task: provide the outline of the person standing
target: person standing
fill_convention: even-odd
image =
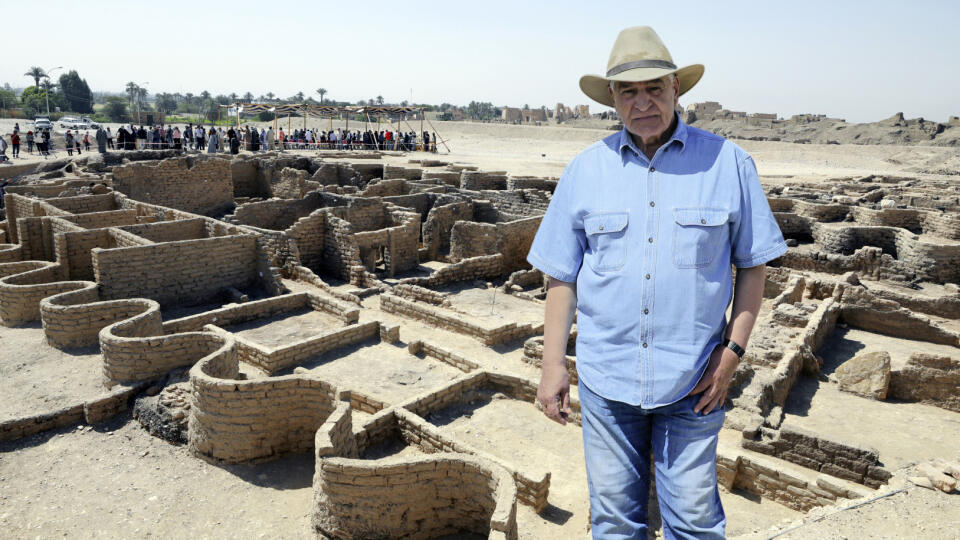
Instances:
[[[107,146],[110,149],[115,149],[114,140],[114,136],[109,126],[106,128]]]
[[[181,143],[182,145],[181,131],[180,133],[179,127],[175,127],[172,134],[174,149],[181,150],[182,148]]]
[[[98,129],[95,135],[98,147],[98,152],[102,154],[106,154],[107,142],[108,138],[105,130],[104,130],[102,126],[98,128]]]
[[[7,146],[7,143],[0,133],[0,163],[4,163],[8,159],[5,154]]]
[[[32,156],[35,141],[35,137],[32,130],[28,130],[26,137],[26,141],[28,149],[28,154],[29,152]]]
[[[657,34],[649,26],[624,29],[615,41],[604,76],[585,75],[579,85],[588,97],[617,111],[624,128],[587,148],[570,162],[561,177],[526,259],[549,277],[545,311],[543,363],[537,397],[547,417],[564,425],[571,410],[565,351],[572,319],[578,312],[577,365],[581,422],[594,538],[645,538],[652,455],[664,538],[724,539],[726,522],[717,487],[716,454],[728,388],[747,343],[763,297],[766,263],[786,253],[787,247],[761,187],[754,162],[744,150],[720,136],[686,125],[676,112],[679,97],[698,82],[705,68],[699,64],[678,68]],[[731,321],[724,314],[732,298]]]
[[[219,140],[217,133],[212,126],[209,131],[209,135],[208,139],[206,143],[207,147],[207,153],[210,154],[217,153],[218,150]]]
[[[89,132],[85,131],[83,138],[83,140],[84,150],[89,152],[91,143],[90,142]]]
[[[74,137],[70,130],[67,130],[64,137],[65,141],[65,147],[69,157],[73,155],[73,151]]]
[[[13,158],[18,158],[20,154],[20,138],[19,133],[16,128],[11,135],[11,140],[12,154]]]

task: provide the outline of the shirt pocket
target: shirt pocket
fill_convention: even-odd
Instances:
[[[727,209],[702,207],[673,208],[674,218],[673,257],[675,266],[682,269],[697,268],[702,268],[711,264],[722,250],[729,216]]]
[[[602,212],[588,215],[584,217],[584,227],[589,249],[586,259],[593,270],[597,272],[617,271],[622,268],[626,260],[626,230],[628,223],[628,212]]]

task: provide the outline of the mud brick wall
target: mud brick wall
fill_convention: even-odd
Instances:
[[[420,286],[401,283],[393,287],[392,292],[398,296],[412,300],[424,302],[439,306],[444,305],[446,298],[445,294]]]
[[[418,340],[411,342],[408,346],[408,351],[412,354],[416,355],[421,354],[425,355],[452,366],[466,373],[472,372],[480,367],[478,364],[466,359],[462,356],[432,344]]]
[[[189,422],[189,448],[197,455],[221,462],[234,463],[269,459],[312,450],[316,432],[334,409],[337,402],[337,391],[334,386],[321,380],[303,375],[293,375],[251,380],[237,380],[237,357],[225,351],[219,351],[191,367],[190,378],[193,398]]]
[[[960,359],[914,351],[905,366],[891,372],[890,387],[888,397],[910,401],[918,401],[960,413]]]
[[[157,243],[169,242],[206,238],[204,219],[200,218],[174,220],[121,227],[122,230]]]
[[[99,334],[100,347],[103,357],[103,371],[107,385],[153,380],[162,376],[172,369],[191,365],[201,359],[222,349],[235,350],[235,345],[232,338],[206,332],[198,332],[163,335],[159,304],[154,301],[145,299],[124,300],[132,308],[139,308],[140,313],[133,317],[107,326]]]
[[[90,251],[94,248],[109,248],[113,247],[112,237],[108,229],[81,230],[77,232],[57,232],[54,236],[54,249],[57,261],[62,265],[64,279],[93,280],[94,276]]]
[[[878,453],[876,449],[859,447],[825,439],[795,428],[783,427],[770,438],[763,437],[758,441],[746,439],[742,440],[742,446],[750,450],[777,457],[809,469],[868,486],[874,489],[881,487],[892,476],[878,464]]]
[[[922,228],[922,224],[924,212],[913,209],[898,209],[896,208],[877,210],[856,206],[850,206],[850,213],[853,217],[856,223],[869,226],[882,226],[903,228],[918,231]]]
[[[922,220],[922,228],[925,233],[955,240],[960,240],[960,216],[954,213],[952,214],[930,211],[924,213]]]
[[[543,337],[535,337],[525,341],[523,349],[524,354],[521,360],[538,368],[542,366],[543,354]],[[578,384],[578,376],[576,366],[576,357],[571,355],[565,355],[565,366],[568,372],[570,384]]]
[[[460,187],[461,172],[454,171],[434,170],[426,170],[422,172],[421,179],[425,181],[428,180],[436,180],[443,184],[456,187]]]
[[[138,297],[151,298],[165,305],[188,301],[196,303],[215,295],[228,286],[242,288],[254,283],[257,275],[256,239],[248,234],[135,247],[93,250],[94,273],[104,299]]]
[[[96,212],[75,215],[71,216],[62,216],[58,219],[63,219],[85,229],[92,229],[130,225],[137,223],[137,218],[135,210],[110,210],[112,211]]]
[[[278,231],[289,228],[297,220],[308,215],[320,207],[320,201],[318,197],[309,195],[303,199],[289,200],[269,200],[248,203],[237,207],[233,215],[233,221],[239,224]]]
[[[56,208],[69,213],[75,214],[110,211],[119,209],[113,193],[98,195],[86,195],[82,196],[58,198],[45,200],[40,204],[48,204]],[[51,212],[46,215],[53,215]]]
[[[466,320],[464,315],[403,299],[393,294],[384,294],[380,296],[381,309],[389,313],[393,313],[424,322],[431,325],[467,335],[479,340],[488,346],[509,341],[532,334],[534,330],[528,325],[518,325],[514,323],[509,323],[493,328],[485,328]]]
[[[127,319],[140,314],[143,310],[141,305],[122,300],[100,302],[96,284],[91,282],[74,282],[76,290],[59,294],[43,299],[40,303],[41,318],[46,339],[51,346],[65,348],[90,346],[98,344],[98,336],[101,329],[115,322]]]
[[[548,178],[529,176],[510,176],[507,180],[507,190],[517,190],[521,189],[528,190],[539,190],[553,193],[558,182],[557,178]]]
[[[62,270],[60,264],[42,261],[27,261],[23,262],[7,263],[0,265],[0,323],[7,327],[15,326],[40,319],[39,303],[42,299],[60,293],[74,290],[78,287],[77,282],[62,281]]]
[[[423,243],[426,248],[430,260],[436,260],[441,252],[446,252],[450,250],[450,243],[452,228],[457,221],[471,221],[473,214],[473,204],[469,202],[457,202],[431,208],[421,228],[422,232]]]
[[[53,249],[53,238],[49,218],[39,217],[21,218],[17,220],[16,228],[22,249],[22,253],[25,260],[53,260],[55,256]]]
[[[960,346],[960,334],[935,323],[925,316],[916,314],[895,302],[873,296],[870,292],[857,288],[844,286],[840,294],[841,306],[840,319],[847,324],[865,330],[908,339]]]
[[[386,203],[399,207],[413,210],[422,216],[426,216],[435,203],[437,198],[435,195],[427,193],[414,193],[394,196],[384,196],[381,200]]]
[[[431,538],[465,531],[488,535],[489,539],[504,540],[517,538],[516,513],[516,491],[508,473],[493,463],[476,457],[448,454],[437,454],[403,459],[389,459],[372,462],[335,458],[319,460],[315,474],[313,526],[318,533],[331,537]],[[366,495],[376,489],[376,498]]]
[[[462,189],[475,191],[488,190],[503,190],[507,189],[507,175],[493,172],[475,171],[465,170],[461,172],[460,187]]]
[[[782,233],[785,238],[803,238],[810,237],[812,230],[811,220],[797,215],[797,214],[786,212],[774,212],[774,216]]]
[[[22,246],[18,244],[8,244],[0,243],[0,264],[11,262],[18,262],[22,260]]]
[[[331,215],[328,209],[321,209],[299,220],[287,230],[287,234],[293,241],[299,255],[302,265],[315,271],[325,272],[344,279],[349,279],[349,267],[360,264],[358,248],[352,238],[352,231],[349,222]]]
[[[805,512],[820,506],[834,505],[839,499],[853,499],[862,497],[870,492],[865,489],[858,489],[843,482],[824,475],[818,475],[814,478],[775,465],[758,457],[726,454],[720,451],[717,460],[717,471],[719,483],[729,489],[738,488],[774,501],[801,512]]]
[[[258,160],[248,159],[234,159],[230,160],[225,160],[229,165],[234,197],[257,197],[267,195],[267,187],[258,181],[258,172],[259,164]]]
[[[163,323],[163,332],[166,334],[201,331],[206,324],[213,324],[222,327],[238,324],[258,319],[271,317],[278,314],[296,310],[307,305],[307,293],[297,293],[232,305],[198,314],[168,321]]]
[[[480,223],[468,221],[456,221],[451,229],[450,250],[450,260],[457,261],[469,258],[497,253],[498,237],[496,225],[488,223]]]
[[[394,179],[417,180],[422,178],[422,170],[418,167],[407,167],[392,165],[383,165],[382,178],[385,179]]]
[[[444,267],[432,273],[427,277],[401,279],[401,284],[409,284],[424,287],[437,287],[445,284],[482,279],[495,278],[503,274],[503,255],[495,254],[468,258]]]
[[[354,435],[352,424],[352,412],[354,408],[351,402],[342,400],[335,403],[335,407],[322,426],[316,431],[314,447],[315,455],[318,460],[327,457],[340,457],[355,458],[360,456],[357,439]],[[389,413],[390,418],[393,419],[393,414]],[[319,470],[319,466],[314,476]]]
[[[4,196],[8,241],[11,243],[22,243],[18,234],[18,218],[26,218],[44,215],[40,207],[39,202],[27,197],[7,192]]]
[[[113,168],[113,188],[135,200],[149,203],[160,204],[198,214],[212,215],[223,211],[232,207],[234,190],[230,162],[224,159],[187,156],[150,163],[132,163]]]
[[[359,194],[359,196],[366,197],[387,197],[404,195],[410,193],[410,188],[406,180],[402,177],[392,177],[392,179],[375,180],[370,182]],[[397,168],[392,166],[387,166],[387,170]]]
[[[278,348],[266,348],[260,347],[240,337],[235,338],[241,344],[240,351],[241,359],[256,366],[269,374],[297,365],[311,358],[332,350],[379,337],[380,324],[377,320],[366,323],[353,325],[317,336],[298,341]]]
[[[499,211],[516,216],[542,216],[546,211],[551,197],[548,192],[539,190],[518,190],[516,191],[481,191],[482,197],[489,200]]]

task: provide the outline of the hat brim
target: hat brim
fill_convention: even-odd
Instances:
[[[679,95],[682,95],[696,85],[703,75],[705,67],[701,64],[695,64],[674,70],[658,68],[638,68],[625,71],[610,77],[604,77],[597,75],[584,75],[579,82],[580,88],[586,95],[595,101],[610,107],[614,107],[614,103],[609,91],[609,83],[613,81],[634,82],[643,82],[658,79],[673,73],[677,77],[679,84]]]

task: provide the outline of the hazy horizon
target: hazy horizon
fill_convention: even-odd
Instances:
[[[34,24],[5,24],[6,42],[30,44],[4,56],[0,81],[19,88],[33,84],[24,74],[31,66],[64,66],[53,77],[74,68],[95,92],[121,92],[130,80],[155,93],[267,94],[285,98],[300,92],[319,100],[316,88],[326,88],[325,99],[354,102],[382,96],[385,101],[464,105],[475,100],[510,107],[590,104],[592,113],[608,109],[584,96],[577,85],[582,74],[603,72],[615,36],[624,27],[646,23],[658,31],[678,65],[705,63],[705,78],[681,99],[681,104],[716,100],[728,109],[790,116],[799,113],[825,114],[852,122],[874,122],[897,113],[942,122],[960,113],[960,71],[950,67],[960,46],[959,33],[933,30],[960,15],[960,3],[921,1],[906,5],[885,0],[865,7],[820,1],[772,5],[757,1],[670,3],[670,10],[648,1],[627,5],[603,0],[589,4],[561,0],[544,7],[494,0],[481,7],[420,2],[366,2],[361,9],[339,3],[315,3],[292,8],[245,1],[232,2],[228,13],[213,6],[174,1],[160,5],[104,0],[93,10],[86,4],[49,0],[42,25],[50,30],[40,37]],[[27,5],[4,2],[4,14],[25,16]]]

